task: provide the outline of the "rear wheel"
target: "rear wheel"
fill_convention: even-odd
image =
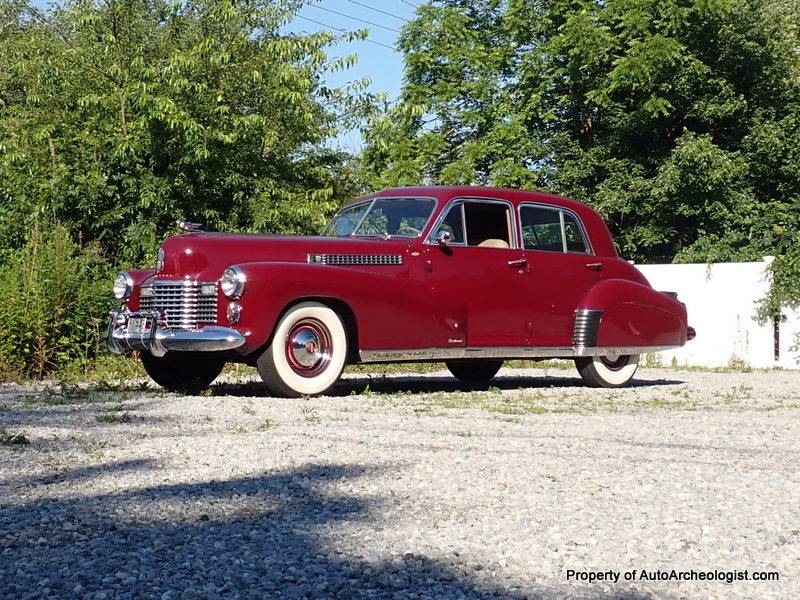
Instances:
[[[497,373],[503,364],[502,360],[473,360],[469,361],[460,361],[447,362],[446,365],[451,374],[463,383],[472,384],[484,384],[489,382]]]
[[[339,378],[343,370],[348,352],[346,332],[343,323],[335,311],[325,305],[314,302],[303,302],[289,309],[277,325],[271,344],[257,360],[257,369],[271,394],[282,397],[296,397],[322,394],[331,388]]]
[[[163,356],[157,357],[145,351],[140,354],[145,370],[152,380],[162,387],[170,391],[188,394],[196,394],[208,388],[213,381],[218,377],[225,365],[225,361],[211,353],[195,352],[168,352]]]
[[[612,388],[623,387],[629,383],[638,367],[639,355],[612,355],[610,356],[600,356],[576,358],[575,362],[578,370],[585,382],[594,387],[601,387]]]

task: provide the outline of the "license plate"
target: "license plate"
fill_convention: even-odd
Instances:
[[[128,333],[132,335],[141,335],[145,333],[147,326],[148,319],[144,317],[131,317],[128,321]]]

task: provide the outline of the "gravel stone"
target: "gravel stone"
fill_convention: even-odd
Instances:
[[[380,376],[349,374],[330,397],[292,400],[268,398],[259,383],[247,378],[223,380],[208,395],[189,397],[166,394],[142,382],[126,382],[116,387],[0,384],[0,425],[13,435],[22,434],[31,444],[0,445],[0,595],[4,598],[190,599],[197,598],[628,598],[800,598],[800,372],[721,373],[659,369],[640,369],[634,387],[618,390],[586,389],[573,370],[548,369],[503,370],[489,389],[466,391],[444,373]],[[590,583],[567,580],[567,571],[676,570],[778,571],[780,581],[598,581]],[[111,412],[129,415],[127,419],[96,419]]]

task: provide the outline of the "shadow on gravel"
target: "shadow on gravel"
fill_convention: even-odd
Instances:
[[[154,468],[159,464],[154,459],[133,459],[127,460],[62,470],[44,476],[29,478],[20,477],[10,480],[6,480],[5,484],[32,486],[51,485],[65,482],[76,483],[99,477],[116,475],[133,471],[138,472]]]
[[[74,498],[10,504],[8,497],[0,498],[0,584],[3,598],[41,597],[138,598],[220,598],[225,597],[282,598],[548,598],[581,597],[642,600],[648,596],[624,594],[605,596],[597,593],[577,594],[574,588],[505,589],[477,576],[478,571],[456,555],[445,563],[409,553],[389,560],[361,553],[357,539],[347,539],[349,523],[361,522],[380,530],[385,525],[372,517],[380,499],[335,494],[337,486],[357,488],[356,480],[381,468],[346,466],[313,466],[251,478],[191,484],[166,484],[135,490]]]
[[[486,386],[470,386],[462,383],[451,377],[380,376],[358,376],[341,379],[327,395],[332,396],[344,396],[374,393],[388,394],[397,393],[424,394],[442,392],[458,392],[486,390],[490,387],[504,390],[564,388],[587,388],[581,379],[574,377],[536,377],[504,376],[496,377]],[[214,385],[211,389],[214,396],[266,396],[266,391],[260,380],[243,383],[222,383]],[[643,388],[657,386],[680,385],[685,381],[669,379],[635,380],[630,383],[629,388]]]

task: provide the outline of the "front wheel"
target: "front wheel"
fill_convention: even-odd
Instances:
[[[141,354],[142,363],[146,372],[155,383],[170,391],[188,394],[196,394],[208,388],[224,369],[225,361],[211,353],[197,352],[168,352],[163,356],[157,357],[144,350]]]
[[[581,376],[590,386],[612,388],[624,387],[632,378],[638,367],[639,355],[620,355],[616,356],[605,356],[583,357],[575,359],[576,366]]]
[[[446,366],[453,376],[457,378],[460,382],[473,385],[479,385],[488,383],[497,373],[504,363],[500,360],[470,360],[468,361],[457,361],[445,362]]]
[[[297,397],[322,394],[331,388],[339,378],[343,370],[348,352],[346,331],[340,318],[334,310],[318,302],[303,302],[289,309],[278,323],[270,345],[257,360],[257,366],[260,376],[272,394],[281,397]]]

